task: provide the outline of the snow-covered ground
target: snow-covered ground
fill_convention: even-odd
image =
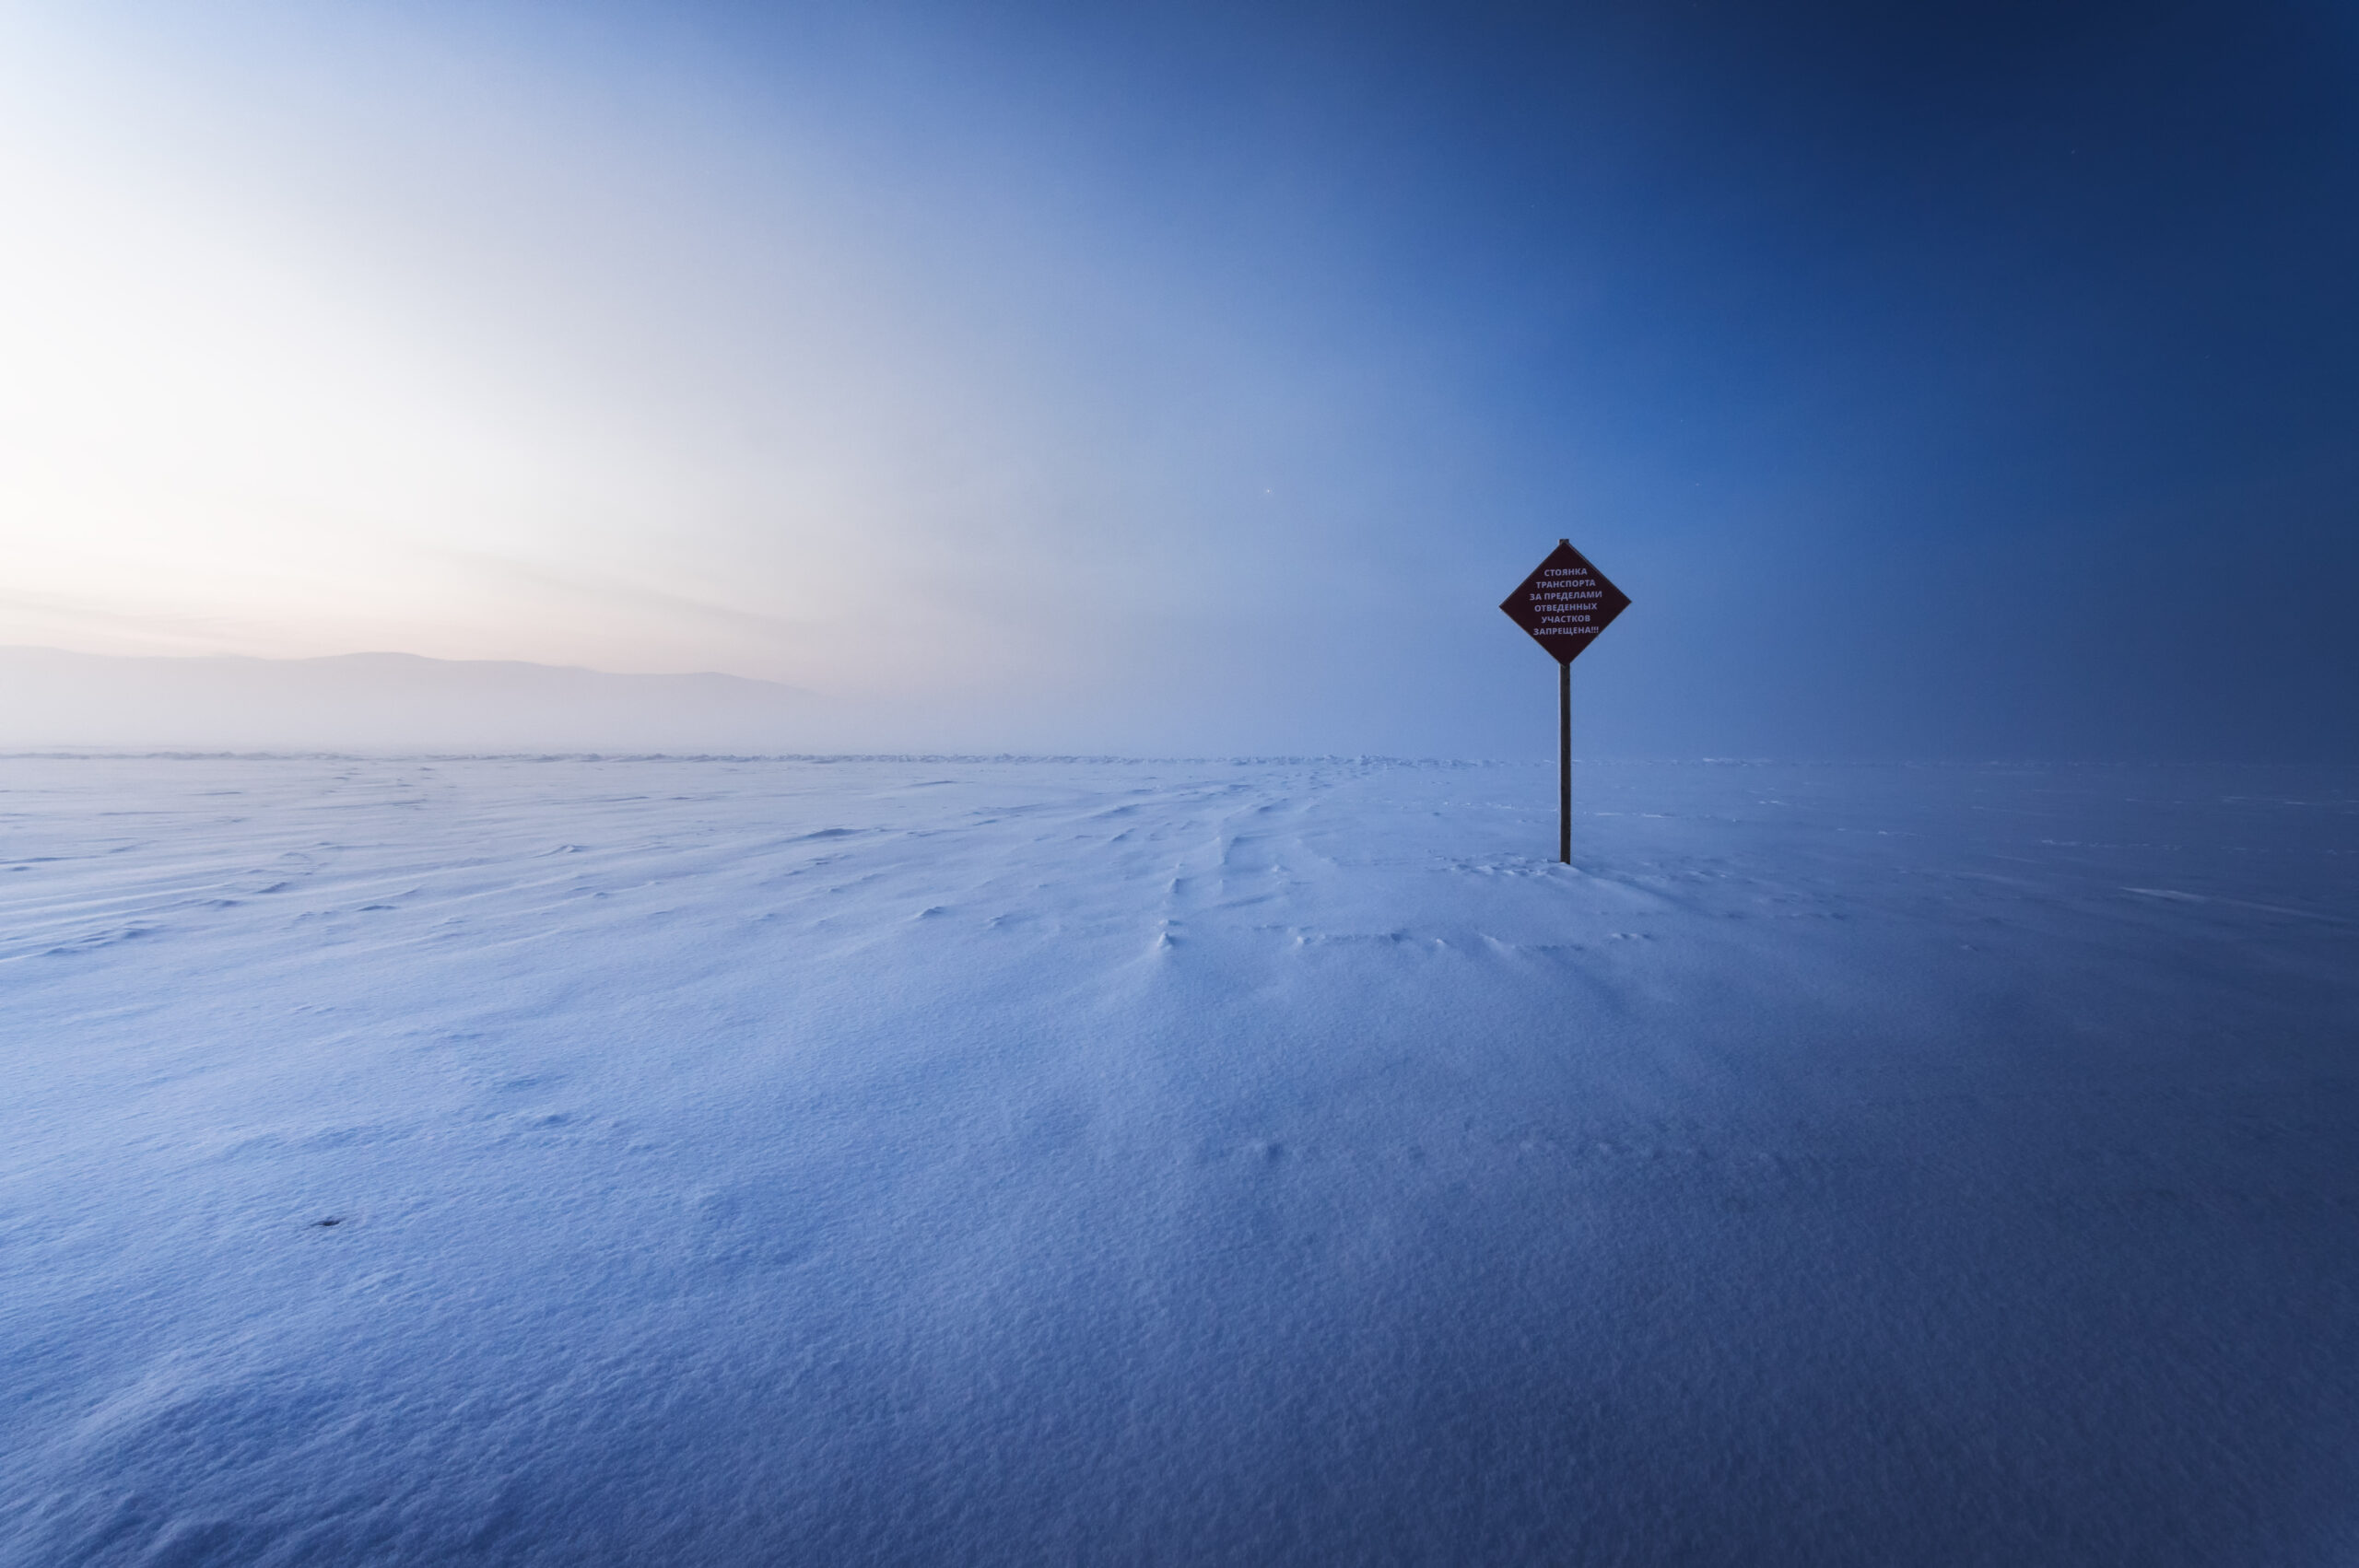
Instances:
[[[2359,1559],[2359,774],[2321,770],[1584,766],[1573,869],[1553,866],[1554,769],[1332,763],[133,760],[0,759],[0,1562],[76,1563],[2346,1563]]]

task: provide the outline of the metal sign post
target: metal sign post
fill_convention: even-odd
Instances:
[[[1571,766],[1569,659],[1559,662],[1559,701],[1560,826],[1558,845],[1560,864],[1570,864]]]
[[[1499,607],[1559,662],[1560,863],[1569,864],[1571,836],[1570,663],[1631,602],[1565,539]]]

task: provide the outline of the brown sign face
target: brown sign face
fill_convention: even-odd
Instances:
[[[1499,607],[1560,662],[1569,662],[1589,646],[1590,640],[1631,602],[1564,540],[1557,547]]]

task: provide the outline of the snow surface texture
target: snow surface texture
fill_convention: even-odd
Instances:
[[[1553,769],[1313,763],[130,760],[1,760],[0,1562],[78,1563],[2350,1563],[2359,1552],[2359,786],[2347,771],[1583,766],[1574,869],[1553,866]]]

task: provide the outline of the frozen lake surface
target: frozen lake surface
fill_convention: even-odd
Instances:
[[[2320,1564],[2359,1562],[2359,774],[2335,770],[1587,766],[1577,776],[1576,867],[1554,866],[1554,768],[1304,763],[136,760],[14,758],[0,776],[0,1563],[1039,1564],[1050,1563]]]

